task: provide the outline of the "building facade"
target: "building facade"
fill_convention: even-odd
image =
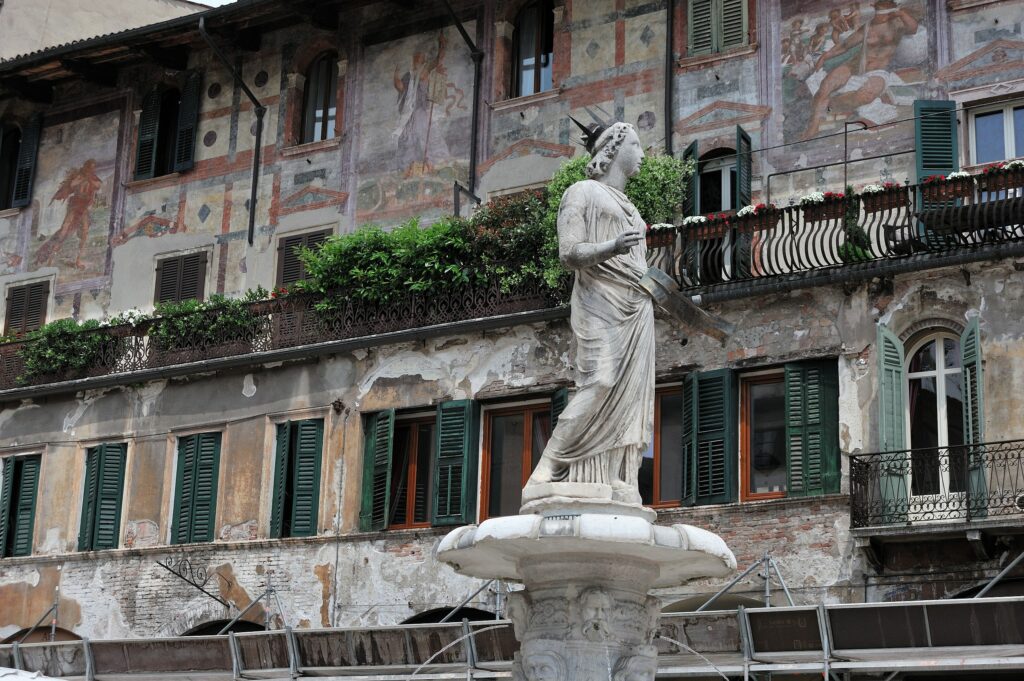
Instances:
[[[436,562],[431,550],[451,526],[518,511],[518,493],[572,383],[573,350],[564,300],[543,291],[476,290],[431,301],[412,296],[385,312],[363,305],[318,318],[314,302],[260,301],[246,308],[260,328],[228,342],[195,337],[170,345],[153,326],[102,328],[102,361],[57,375],[26,370],[27,335],[55,319],[105,319],[164,303],[287,286],[305,275],[294,251],[369,223],[390,227],[418,216],[423,224],[486,200],[543,186],[579,150],[569,117],[633,122],[647,148],[694,161],[696,170],[685,212],[696,216],[649,256],[739,330],[724,346],[658,321],[656,438],[643,469],[643,494],[665,523],[692,523],[722,535],[744,568],[771,551],[794,600],[801,604],[948,598],[973,593],[1024,549],[1024,424],[1019,417],[1024,381],[1022,171],[989,166],[1024,156],[1024,1],[553,0],[434,3],[248,0],[153,26],[50,49],[0,64],[0,276],[6,343],[1,358],[0,637],[19,637],[56,603],[60,630],[88,638],[178,636],[225,623],[274,584],[279,600],[260,600],[244,618],[256,626],[328,627],[385,624],[442,616],[483,586]],[[669,612],[692,611],[724,585],[707,579],[659,594]],[[763,602],[764,580],[754,572],[722,604]],[[491,586],[469,601],[479,611],[501,611],[501,587]],[[1020,569],[1000,583],[1001,594],[1020,594]],[[773,204],[748,217],[734,212],[757,203]],[[860,195],[832,201],[850,185]]]

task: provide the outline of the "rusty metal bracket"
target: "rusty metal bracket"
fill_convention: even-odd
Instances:
[[[167,564],[157,561],[156,564],[224,606],[230,608],[231,606],[228,602],[206,590],[204,587],[210,580],[205,568],[193,568],[191,562],[187,556],[181,558],[176,565],[172,560]]]

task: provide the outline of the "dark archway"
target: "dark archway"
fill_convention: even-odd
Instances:
[[[745,596],[726,593],[719,598],[706,610],[710,611],[735,610],[741,605],[746,608],[753,608],[764,607],[764,601]],[[662,614],[686,613],[695,611],[711,598],[713,594],[701,594],[671,603],[662,609]]]
[[[49,626],[41,626],[33,631],[24,641],[21,640],[29,630],[28,628],[23,629],[1,641],[0,644],[10,644],[15,642],[28,643],[51,642],[51,630]],[[58,627],[55,629],[53,641],[74,641],[81,640],[81,637],[71,631]]]
[[[1024,578],[1006,578],[997,583],[992,589],[987,592],[983,598],[1007,597],[1024,596]],[[972,598],[988,585],[988,581],[984,583],[968,588],[952,596],[953,599],[965,599]]]
[[[182,636],[209,636],[218,635],[220,631],[232,620],[226,619],[215,620],[198,625],[185,632]],[[261,631],[265,631],[264,625],[244,620],[238,620],[227,632],[234,633],[241,633]]]
[[[456,623],[464,619],[471,621],[484,621],[496,619],[496,613],[474,608],[464,607],[457,610],[446,622]],[[403,621],[402,624],[414,624],[439,623],[446,616],[452,612],[452,608],[438,608],[419,613]]]

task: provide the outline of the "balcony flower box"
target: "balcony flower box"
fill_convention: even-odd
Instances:
[[[733,215],[726,213],[717,213],[704,216],[695,216],[684,218],[683,227],[686,231],[687,241],[709,240],[721,238],[728,234],[732,227]]]
[[[837,192],[815,192],[801,198],[799,203],[802,208],[805,222],[815,222],[827,220],[840,219],[844,216],[846,209],[845,197],[843,193]]]
[[[742,207],[736,214],[736,227],[745,232],[761,231],[776,228],[781,217],[781,213],[774,204],[759,203],[755,205]]]
[[[928,202],[944,202],[972,196],[974,189],[974,179],[969,173],[957,172],[944,177],[940,175],[926,177],[921,184],[922,197]]]
[[[679,231],[673,226],[657,228],[653,228],[649,227],[646,236],[647,249],[661,248],[665,248],[673,246]]]
[[[1017,160],[1006,163],[994,164],[986,167],[979,177],[980,188],[984,191],[990,192],[1003,191],[1024,188],[1024,161]]]
[[[893,210],[898,210],[909,205],[909,195],[905,187],[897,183],[891,182],[886,182],[881,185],[869,185],[861,190],[861,197],[865,213],[874,213]]]

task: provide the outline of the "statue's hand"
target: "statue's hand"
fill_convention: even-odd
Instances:
[[[619,235],[615,240],[613,249],[614,255],[621,255],[627,253],[645,237],[638,231],[626,231]]]

